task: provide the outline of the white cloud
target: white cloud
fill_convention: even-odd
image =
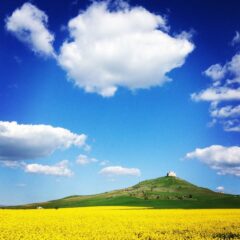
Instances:
[[[223,186],[219,186],[215,189],[220,192],[224,192],[224,187]]]
[[[236,44],[240,43],[240,34],[237,30],[234,37],[235,38],[233,38],[231,43],[232,45],[236,45]]]
[[[48,16],[44,12],[40,10],[35,6],[30,3],[25,3],[20,8],[15,10],[6,20],[6,29],[12,33],[21,41],[25,42],[30,45],[31,48],[34,52],[49,56],[55,56],[54,50],[52,44],[54,40],[54,35],[48,31],[47,26],[48,20]]]
[[[76,162],[77,164],[82,165],[86,165],[91,163],[95,163],[99,161],[98,160],[94,158],[91,158],[86,155],[82,154],[81,154],[77,157]]]
[[[0,121],[0,160],[5,161],[18,161],[23,160],[34,159],[48,156],[58,149],[66,149],[72,146],[81,147],[86,147],[86,142],[87,136],[84,134],[76,134],[66,129],[58,127],[54,127],[50,125],[37,125],[19,124],[16,122],[8,122]]]
[[[193,100],[198,101],[225,101],[236,100],[240,100],[240,88],[234,89],[227,87],[211,87],[204,90],[199,93],[193,93],[191,96]]]
[[[214,123],[218,122],[223,125],[225,131],[240,131],[240,125],[233,127],[229,128],[228,126],[237,121],[240,115],[240,107],[239,103],[240,99],[240,54],[238,53],[233,56],[231,60],[224,65],[216,64],[209,67],[204,73],[204,74],[212,79],[211,85],[207,88],[197,93],[190,94],[193,101],[207,101],[211,103],[210,112],[211,117],[213,117]]]
[[[105,166],[109,164],[110,162],[106,160],[100,161],[98,159],[90,157],[86,155],[82,154],[81,154],[77,157],[76,162],[77,164],[82,165],[86,165],[92,163],[97,163],[101,166]]]
[[[240,120],[238,119],[235,119],[231,120],[226,120],[223,122],[224,130],[228,132],[240,132]]]
[[[234,106],[228,105],[223,107],[217,108],[213,108],[211,111],[211,116],[214,117],[220,118],[235,117],[239,117],[240,115],[240,105]]]
[[[212,146],[204,148],[198,148],[194,151],[193,152],[187,153],[186,157],[189,158],[196,158],[204,162],[209,164],[216,163],[223,163],[236,164],[240,164],[240,147],[236,146],[229,147],[225,147],[220,145],[212,145]]]
[[[226,72],[225,68],[223,67],[219,64],[217,64],[210,66],[206,71],[205,69],[204,74],[209,77],[213,79],[214,80],[218,80],[223,78]]]
[[[229,174],[237,176],[240,176],[240,147],[236,146],[227,147],[219,145],[212,145],[212,146],[204,148],[198,148],[196,149],[192,152],[186,154],[185,158],[190,159],[197,159],[214,169],[217,170],[218,174],[225,175],[225,174]]]
[[[14,161],[0,160],[0,165],[9,168],[15,168],[24,170],[25,172],[39,174],[51,175],[60,176],[71,176],[74,174],[73,173],[68,167],[68,160],[64,160],[54,165],[44,165],[36,163],[33,163],[29,164],[23,161]]]
[[[215,168],[218,170],[218,174],[221,175],[233,175],[239,177],[240,177],[240,167],[238,166],[234,167],[229,167],[219,168]]]
[[[104,167],[106,168],[101,169],[99,173],[105,175],[109,176],[118,175],[124,175],[139,176],[141,175],[141,171],[137,168],[126,168],[119,166],[107,166],[109,167]]]
[[[26,164],[24,167],[25,172],[29,173],[40,174],[58,176],[64,176],[69,177],[73,175],[73,173],[68,167],[68,161],[66,160],[64,160],[54,165],[49,165],[35,164],[37,163],[31,164]]]
[[[80,12],[78,16],[70,20],[68,24],[71,39],[64,42],[60,50],[60,54],[58,57],[59,64],[67,71],[69,78],[73,81],[75,85],[83,89],[87,92],[94,92],[106,97],[113,96],[119,87],[125,87],[131,90],[140,89],[145,89],[156,86],[160,86],[170,79],[165,75],[175,68],[180,67],[184,64],[185,58],[193,51],[194,46],[189,40],[189,35],[181,33],[177,36],[172,36],[166,32],[168,28],[165,20],[162,16],[151,13],[142,7],[138,7],[130,8],[127,4],[123,4],[114,11],[109,11],[107,2],[95,2],[86,10]]]

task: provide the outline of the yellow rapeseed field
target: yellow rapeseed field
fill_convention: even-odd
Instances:
[[[62,239],[73,240],[111,240],[115,239],[122,240],[139,239],[154,240],[165,239],[163,240],[188,239],[240,239],[240,210],[167,210],[161,210],[127,207],[89,207],[87,208],[78,208],[51,210],[44,209],[40,210],[0,210],[0,240],[41,240],[45,239],[62,240]]]

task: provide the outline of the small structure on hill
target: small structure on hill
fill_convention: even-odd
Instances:
[[[40,209],[39,210],[44,208],[41,206],[37,206],[36,209]]]
[[[167,174],[168,177],[176,177],[177,176],[175,172],[173,171],[169,171]]]

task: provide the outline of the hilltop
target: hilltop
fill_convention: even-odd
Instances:
[[[131,187],[127,188],[94,195],[79,195],[71,196],[56,200],[46,202],[36,203],[11,207],[14,208],[35,208],[39,206],[46,208],[78,207],[91,206],[142,206],[158,208],[184,208],[188,209],[193,208],[240,208],[240,196],[220,193],[204,188],[197,186],[177,177],[167,176],[154,179],[143,181]]]

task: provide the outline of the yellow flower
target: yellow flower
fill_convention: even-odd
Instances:
[[[197,240],[204,239],[212,239],[216,240],[221,239],[240,239],[240,209],[208,210],[165,210],[130,207],[89,207],[87,208],[52,209],[30,210],[0,210],[0,240],[61,240],[65,239],[70,240],[134,240],[138,239],[147,240],[162,240],[193,239]]]

